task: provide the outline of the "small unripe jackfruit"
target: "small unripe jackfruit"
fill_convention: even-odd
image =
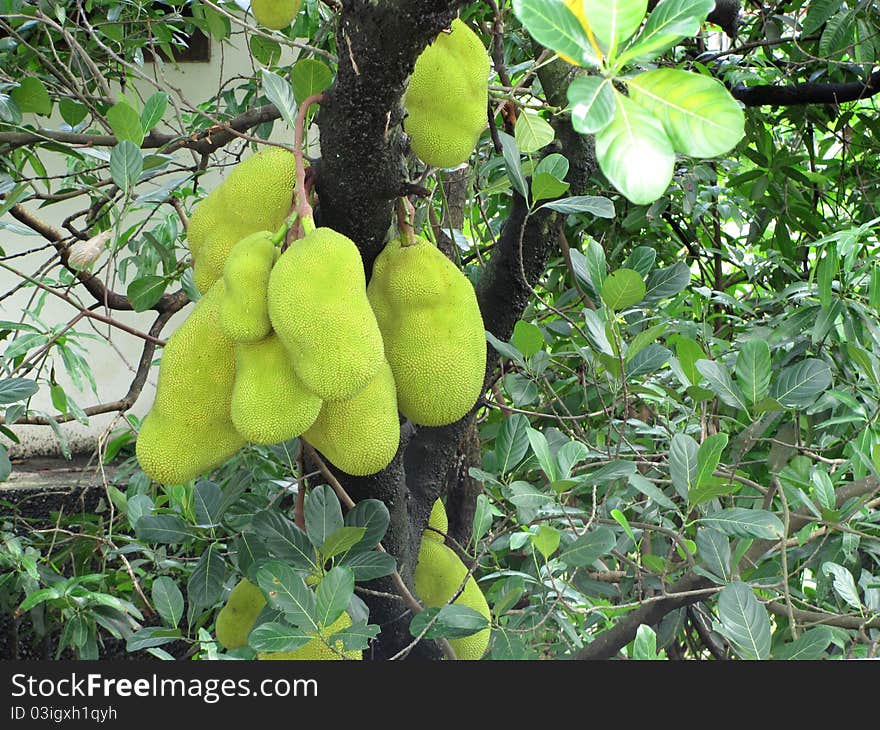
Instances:
[[[215,632],[219,643],[226,649],[234,649],[247,645],[249,635],[257,618],[267,603],[259,587],[243,578],[232,589],[223,608],[218,612],[215,623]]]
[[[383,336],[386,357],[391,367],[397,387],[398,406],[402,414],[417,424],[429,426],[445,425],[458,420],[468,413],[479,397],[485,376],[486,358],[485,330],[473,286],[458,268],[427,240],[416,237],[414,245],[404,246],[402,239],[391,240],[376,259],[368,291],[368,296]]]
[[[483,43],[466,24],[457,19],[452,22],[450,33],[443,32],[418,57],[404,97],[407,116],[404,121],[404,129],[410,137],[412,149],[419,158],[429,165],[439,167],[454,167],[466,161],[472,153],[487,122],[489,59]]]
[[[426,529],[423,533],[423,539],[428,539],[437,541],[443,543],[445,542],[445,536],[448,532],[448,520],[444,505],[440,499],[437,499],[432,508],[429,519],[428,526],[434,529]]]
[[[279,258],[270,275],[268,294],[269,314],[273,328],[289,351],[296,372],[306,387],[325,401],[351,399],[371,382],[384,362],[382,336],[366,296],[363,262],[355,244],[345,236],[328,228],[318,228],[290,246]]]
[[[196,206],[190,220],[187,235],[194,262],[194,281],[199,291],[205,293],[215,281],[222,277],[226,261],[233,246],[248,235],[261,231],[279,229],[291,210],[295,187],[296,166],[293,153],[278,147],[270,147],[254,154],[235,166],[223,182]]]
[[[225,293],[223,282],[219,280],[198,302],[190,315],[170,337],[163,351],[154,403],[141,426],[136,445],[138,462],[145,473],[156,481],[165,484],[177,484],[186,482],[223,463],[245,444],[234,428],[230,418],[230,404],[235,372],[233,343],[223,333],[219,325],[220,305]]]
[[[343,613],[335,622],[321,632],[318,636],[297,650],[286,652],[258,652],[258,659],[263,660],[341,660],[345,658],[353,660],[362,660],[362,651],[358,650],[344,651],[344,646],[341,640],[335,641],[334,646],[336,650],[332,649],[326,641],[334,634],[351,626],[351,620],[347,613]]]
[[[394,382],[390,367],[384,363],[370,384],[353,398],[345,401],[325,402],[315,423],[304,435],[305,439],[316,448],[335,466],[350,475],[361,476],[375,473],[385,468],[393,459],[398,449],[400,433]]]
[[[300,435],[314,423],[321,408],[321,400],[305,388],[294,371],[287,351],[274,333],[264,340],[254,343],[238,343],[235,348],[236,354],[236,373],[231,404],[231,419],[237,431],[249,442],[268,445],[282,442]]]
[[[299,11],[303,0],[251,0],[251,9],[257,22],[267,28],[278,30],[288,27]]]
[[[267,301],[268,280],[278,250],[272,240],[272,233],[261,231],[246,237],[237,243],[230,252],[224,268],[225,296],[221,304],[220,324],[227,337],[239,343],[253,343],[266,338],[271,331]]]
[[[468,572],[467,568],[454,551],[440,541],[428,538],[426,530],[421,543],[418,561],[414,574],[414,585],[417,595],[427,607],[440,607],[446,605],[458,589]],[[482,657],[487,648],[491,632],[488,627],[468,636],[448,640],[459,660],[476,660]],[[461,593],[453,603],[474,609],[489,620],[490,612],[485,597],[473,577],[469,575]]]

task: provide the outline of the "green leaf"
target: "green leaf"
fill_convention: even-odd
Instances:
[[[218,526],[222,511],[223,495],[218,485],[208,480],[200,480],[195,486],[193,493],[193,504],[196,523],[201,526]]]
[[[603,48],[607,50],[609,57],[613,57],[619,44],[629,38],[638,30],[647,12],[647,0],[582,0],[583,12],[595,36]]]
[[[306,534],[290,521],[274,510],[265,510],[254,515],[251,524],[253,530],[266,544],[273,556],[293,564],[306,571],[311,572],[315,567],[315,559],[314,550]]]
[[[633,59],[645,61],[655,58],[674,45],[682,38],[696,35],[715,5],[715,0],[663,0],[650,14],[642,32],[635,41],[618,59],[618,65]]]
[[[806,631],[795,641],[781,646],[775,654],[774,658],[781,660],[818,660],[824,658],[825,651],[833,639],[833,632],[828,626],[819,626]]]
[[[221,598],[226,574],[226,565],[216,544],[210,544],[200,558],[187,583],[187,594],[191,613],[197,607],[204,607],[211,606]]]
[[[143,159],[141,151],[133,142],[127,140],[119,143],[111,150],[109,166],[112,180],[123,192],[129,193],[137,182],[143,170]]]
[[[638,627],[635,640],[633,644],[632,659],[637,660],[661,660],[667,658],[664,651],[657,652],[657,637],[655,631],[649,625],[643,624]]]
[[[613,88],[611,81],[605,78],[596,76],[576,77],[569,86],[567,92],[567,96],[571,110],[572,125],[576,131],[582,134],[593,134],[605,128],[613,119],[615,111]]]
[[[47,90],[42,81],[35,77],[27,77],[21,81],[19,86],[11,91],[10,95],[21,113],[33,113],[43,116],[50,116],[52,109],[52,103]]]
[[[182,593],[175,582],[167,576],[159,576],[153,580],[151,595],[153,605],[166,624],[173,627],[177,627],[184,611],[184,601]]]
[[[307,535],[314,546],[320,550],[327,537],[342,527],[344,523],[340,505],[338,499],[329,485],[320,485],[306,495],[304,512]]]
[[[547,173],[534,173],[531,180],[531,190],[532,200],[536,202],[562,196],[570,188],[570,184],[566,181],[562,181]]]
[[[6,446],[0,443],[0,482],[4,482],[8,479],[12,472],[12,465]]]
[[[141,650],[166,644],[181,638],[181,633],[179,629],[171,629],[163,627],[147,627],[137,631],[129,636],[126,641],[126,650],[129,652],[136,652]]]
[[[805,408],[813,404],[821,393],[828,389],[832,382],[832,376],[829,368],[822,360],[808,358],[779,372],[774,381],[772,391],[772,397],[782,405],[789,408]]]
[[[499,136],[502,146],[502,151],[506,166],[508,176],[514,189],[524,198],[528,201],[528,194],[525,176],[522,169],[520,152],[517,146],[516,141],[513,137],[503,132],[499,132]]]
[[[316,613],[316,619],[322,628],[332,625],[341,615],[345,610],[354,594],[355,577],[353,571],[347,566],[336,566],[323,577],[317,588]]]
[[[134,311],[139,312],[147,311],[159,301],[164,293],[167,285],[167,281],[164,277],[152,275],[148,275],[135,280],[127,287],[127,296],[132,305]]]
[[[629,308],[642,300],[646,292],[646,285],[642,278],[637,272],[627,269],[618,269],[608,276],[601,288],[601,296],[606,305],[614,311],[618,311]]]
[[[321,549],[321,557],[326,560],[347,552],[361,541],[366,532],[366,527],[342,527],[327,537]]]
[[[275,560],[266,563],[257,570],[257,582],[271,607],[282,612],[291,623],[306,631],[317,633],[319,628],[316,613],[316,603],[315,596],[295,570],[283,562]]]
[[[560,532],[554,528],[547,525],[542,525],[539,529],[537,534],[531,535],[531,540],[534,546],[541,554],[547,561],[559,547],[561,536]]]
[[[627,368],[627,375],[632,378],[656,372],[662,368],[670,359],[672,355],[671,351],[659,344],[653,343],[638,351],[629,362]]]
[[[271,39],[256,35],[252,35],[249,40],[249,46],[252,56],[261,64],[265,66],[272,66],[278,63],[281,55],[282,49],[279,43]],[[294,91],[296,95],[295,87]]]
[[[554,482],[560,478],[556,471],[556,463],[551,454],[548,442],[543,433],[528,426],[526,434],[533,452],[537,458],[539,464],[547,477],[549,482]]]
[[[647,279],[646,292],[644,299],[644,304],[652,304],[666,298],[674,296],[685,289],[690,282],[690,268],[683,262],[679,261],[671,267],[653,271]]]
[[[144,140],[144,132],[139,114],[125,101],[120,101],[112,106],[106,113],[106,118],[114,134],[119,142],[129,141],[138,149]]]
[[[17,125],[22,123],[22,115],[18,106],[9,94],[0,93],[0,121],[6,122]]]
[[[0,380],[0,404],[5,405],[28,399],[39,391],[39,387],[35,381],[25,378],[13,377]]]
[[[744,659],[761,660],[769,658],[771,638],[769,617],[765,608],[756,598],[751,588],[742,582],[734,582],[726,586],[719,594],[718,607],[720,622],[719,630],[730,642],[735,651]]]
[[[396,562],[393,556],[375,551],[347,554],[340,563],[350,568],[353,572],[356,582],[365,582],[389,575],[396,570]]]
[[[189,529],[185,523],[176,515],[162,514],[160,515],[145,515],[140,517],[135,524],[135,531],[138,539],[148,543],[175,544],[183,542],[191,536]]]
[[[366,620],[360,620],[354,622],[348,627],[336,633],[329,637],[329,641],[334,644],[338,641],[342,641],[344,651],[350,651],[365,650],[369,648],[369,644],[378,634],[381,629],[380,626],[373,624],[367,624]]]
[[[715,575],[725,581],[730,581],[732,577],[730,566],[731,562],[731,554],[729,537],[719,531],[711,528],[702,527],[697,530],[696,542],[697,548],[697,557],[702,564]]]
[[[270,102],[275,105],[281,115],[291,130],[296,128],[297,103],[290,85],[285,79],[264,68],[261,72],[263,93]]]
[[[140,119],[140,124],[142,129],[145,133],[149,133],[163,118],[166,110],[169,96],[164,92],[156,92],[147,100],[142,111]]]
[[[569,172],[570,164],[567,158],[560,154],[556,153],[552,153],[541,159],[535,168],[534,175],[547,174],[551,176],[556,180],[563,181]]]
[[[675,158],[673,147],[661,123],[648,112],[628,98],[615,91],[615,115],[610,124],[595,135],[596,154],[601,170],[612,185],[634,204],[645,205],[653,202],[663,195],[672,180]]]
[[[579,537],[564,549],[558,558],[570,567],[590,566],[599,558],[609,553],[616,543],[616,537],[613,530],[606,526],[601,526]]]
[[[747,405],[740,389],[733,381],[728,370],[724,364],[717,361],[705,359],[696,362],[696,368],[708,382],[710,388],[721,401],[727,405],[740,410],[748,411]]]
[[[536,113],[523,111],[517,119],[514,132],[515,141],[520,151],[525,154],[530,154],[538,151],[550,144],[555,139],[555,132],[550,124]]]
[[[248,643],[250,647],[259,652],[284,652],[295,651],[314,639],[314,635],[302,629],[285,624],[274,622],[268,622],[259,625],[250,632]]]
[[[668,460],[671,480],[674,487],[681,497],[686,498],[692,491],[696,480],[697,472],[697,462],[699,446],[693,438],[683,433],[676,433],[671,440]]]
[[[632,269],[636,271],[643,277],[647,277],[655,264],[657,252],[653,247],[645,246],[637,246],[632,251],[627,259],[624,263],[624,268]]]
[[[675,151],[694,157],[706,158],[724,154],[731,150],[743,137],[745,120],[743,111],[722,83],[714,78],[676,69],[663,68],[641,73],[628,81],[630,98],[660,120]]]
[[[544,338],[540,328],[533,324],[519,319],[515,324],[511,342],[520,352],[523,356],[527,358],[531,357],[544,348]]]
[[[833,562],[824,562],[822,565],[822,572],[826,575],[832,576],[834,592],[851,607],[859,611],[863,611],[863,606],[852,573],[846,568]]]
[[[689,503],[694,507],[723,494],[729,493],[732,489],[726,486],[727,481],[718,480],[712,475],[719,463],[722,453],[728,442],[728,435],[724,433],[719,433],[707,437],[700,446],[697,455],[697,469],[692,490],[688,494]]]
[[[581,66],[599,66],[599,61],[580,22],[562,0],[513,0],[514,13],[536,41],[542,45],[568,57],[567,60]]]
[[[739,537],[767,539],[773,540],[781,538],[784,534],[784,526],[777,516],[769,511],[758,509],[731,508],[715,512],[701,519],[700,522],[725,534]]]
[[[615,216],[614,204],[610,199],[599,196],[574,196],[543,204],[540,208],[551,209],[564,214],[574,214],[587,213],[596,217],[609,219]]]
[[[321,93],[331,85],[333,80],[333,73],[330,67],[322,61],[312,58],[302,58],[295,63],[291,72],[291,80],[295,102],[298,106],[309,97]]]
[[[428,639],[443,638],[460,638],[471,635],[486,628],[488,624],[487,618],[472,608],[457,604],[448,604],[438,608],[434,607],[428,608],[414,617],[410,623],[410,633],[417,637],[436,616],[436,620],[427,631],[424,637]]]
[[[88,109],[85,105],[66,97],[62,97],[58,102],[61,115],[65,122],[72,127],[79,125],[88,114]]]
[[[825,309],[829,309],[833,300],[833,281],[838,272],[839,262],[836,245],[833,241],[826,245],[826,253],[818,265],[817,275],[818,293],[820,302]]]
[[[495,441],[496,463],[501,474],[505,474],[512,470],[524,457],[529,448],[529,441],[528,432],[529,426],[528,419],[522,414],[513,414],[503,422]]]
[[[375,499],[367,499],[359,502],[345,515],[344,524],[350,527],[361,527],[365,529],[364,535],[354,547],[355,551],[360,552],[373,549],[383,539],[390,521],[390,516],[387,508],[381,500]]]
[[[753,405],[762,401],[768,393],[771,375],[771,357],[768,343],[762,339],[752,339],[743,344],[737,357],[735,368],[737,380],[747,400]]]

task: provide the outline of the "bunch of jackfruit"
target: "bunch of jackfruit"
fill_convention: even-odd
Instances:
[[[281,253],[276,243],[293,203],[296,166],[292,153],[273,147],[241,162],[220,186],[195,207],[188,232],[196,285],[204,294],[189,317],[169,339],[162,358],[155,403],[142,424],[136,450],[141,467],[154,480],[168,484],[184,483],[224,462],[247,443],[270,445],[301,436],[341,471],[354,475],[370,475],[388,466],[399,448],[400,413],[417,425],[442,426],[464,417],[478,399],[484,378],[486,346],[482,319],[471,282],[430,242],[421,238],[391,240],[378,257],[368,286],[359,249],[348,237],[326,227],[312,230]]]

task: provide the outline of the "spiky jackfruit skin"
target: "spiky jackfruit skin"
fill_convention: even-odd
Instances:
[[[338,640],[334,643],[335,651],[322,639],[317,637],[299,649],[288,652],[258,652],[258,659],[263,660],[341,660],[345,658],[353,660],[362,660],[362,651],[356,650],[345,652],[342,640]],[[347,613],[343,613],[336,621],[319,634],[327,640],[333,634],[351,626],[351,620]]]
[[[305,388],[295,373],[286,349],[274,333],[258,343],[236,343],[236,372],[230,410],[232,422],[241,436],[249,442],[266,445],[279,443],[299,436],[315,422],[321,408],[321,400]]]
[[[412,149],[419,158],[429,165],[439,167],[453,167],[467,161],[475,147],[487,122],[489,59],[482,42],[465,23],[458,19],[452,22],[451,33],[442,33],[418,57],[405,94],[404,103],[407,113],[403,127],[410,137]]]
[[[390,367],[384,361],[381,368],[368,386],[350,400],[325,402],[314,425],[304,433],[304,438],[324,455],[333,465],[350,475],[363,476],[381,471],[392,461],[398,449],[400,433],[394,382]]]
[[[426,539],[428,530],[423,535],[417,563],[414,574],[414,585],[417,595],[427,607],[440,607],[446,605],[451,597],[455,594],[469,571],[454,551],[438,540]],[[483,656],[487,648],[491,632],[488,627],[469,636],[448,640],[459,660],[477,660]],[[469,576],[460,595],[453,604],[472,608],[490,620],[490,611],[485,598],[474,578]]]
[[[248,637],[258,616],[267,603],[259,587],[243,578],[232,589],[223,608],[218,612],[215,622],[215,632],[219,643],[226,649],[236,649],[247,645]]]
[[[271,272],[268,293],[269,315],[273,328],[289,351],[296,372],[307,388],[325,401],[351,399],[373,380],[385,360],[381,333],[366,296],[365,277],[361,256],[355,244],[345,236],[328,228],[319,228],[292,244],[280,257]]]
[[[251,0],[251,9],[257,22],[268,29],[280,30],[289,26],[299,11],[303,0]]]
[[[223,278],[226,293],[221,305],[220,324],[226,336],[238,343],[253,343],[265,339],[271,332],[267,301],[268,280],[278,250],[272,240],[272,232],[260,231],[244,238],[232,247],[224,268]]]
[[[434,540],[443,543],[445,540],[445,536],[448,531],[448,520],[444,505],[440,499],[437,499],[434,504],[429,519],[428,526],[434,529],[428,529],[423,532],[423,539]]]
[[[485,330],[473,286],[464,274],[429,241],[417,237],[414,245],[404,246],[401,239],[391,240],[377,258],[368,290],[368,297],[383,336],[386,357],[394,374],[400,412],[415,423],[427,426],[441,426],[457,421],[469,412],[479,397],[485,376],[486,350]]]
[[[136,445],[137,459],[144,472],[155,481],[165,484],[177,484],[186,482],[223,463],[244,445],[244,441],[234,428],[230,418],[230,405],[235,373],[234,345],[223,333],[219,325],[220,305],[225,294],[223,282],[219,280],[198,302],[190,315],[170,337],[162,354],[155,399],[151,409],[142,423]]]
[[[278,147],[271,147],[258,152],[236,165],[223,182],[196,206],[191,217],[187,234],[194,265],[194,281],[200,292],[205,293],[215,281],[222,277],[226,261],[233,246],[250,234],[266,230],[274,231],[281,227],[291,210],[295,186],[296,167],[293,153]]]

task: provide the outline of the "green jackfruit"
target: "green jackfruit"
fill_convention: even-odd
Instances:
[[[301,239],[292,243],[275,264],[269,279],[268,299],[269,313],[273,328],[289,351],[295,370],[306,387],[325,401],[351,399],[373,380],[384,361],[382,337],[366,296],[363,262],[355,244],[348,238],[328,228],[318,228]]]
[[[362,660],[362,652],[358,650],[344,651],[343,641],[338,640],[334,643],[335,651],[329,645],[326,640],[336,633],[351,626],[351,620],[347,613],[343,613],[335,622],[321,632],[316,637],[297,650],[286,652],[258,652],[258,659],[263,660],[341,660],[345,658],[353,660]]]
[[[243,578],[236,585],[231,591],[224,606],[217,614],[215,624],[215,630],[218,642],[226,649],[234,649],[247,645],[249,635],[257,618],[267,603],[259,587]]]
[[[305,439],[322,453],[334,466],[351,475],[362,476],[375,473],[385,468],[393,459],[398,449],[400,433],[393,376],[387,363],[383,363],[379,371],[370,384],[351,400],[325,402],[315,423],[304,435]]]
[[[170,337],[163,351],[155,399],[151,409],[142,423],[136,446],[137,457],[142,470],[155,481],[165,484],[177,484],[186,482],[223,463],[244,445],[244,440],[235,430],[230,419],[230,404],[235,372],[233,343],[223,333],[219,325],[220,305],[225,293],[222,280],[216,283],[198,302],[190,315]]]
[[[429,519],[428,526],[434,529],[428,529],[423,532],[423,539],[428,539],[437,541],[441,543],[445,543],[445,536],[448,532],[448,520],[444,505],[440,499],[437,499],[434,504]]]
[[[237,243],[230,252],[224,268],[223,276],[226,294],[221,304],[220,324],[225,335],[236,342],[251,343],[263,340],[271,331],[267,301],[268,279],[278,251],[272,240],[272,233],[261,231],[246,237]]]
[[[441,542],[427,537],[428,531],[423,533],[418,560],[414,574],[414,586],[417,594],[427,607],[440,607],[446,605],[451,597],[455,594],[469,571],[454,551]],[[488,627],[469,636],[448,640],[459,660],[476,660],[482,657],[487,649],[491,631]],[[469,607],[477,611],[489,620],[490,612],[485,597],[474,578],[469,576],[460,595],[453,604]]]
[[[425,239],[417,238],[414,245],[404,246],[401,239],[391,240],[376,259],[368,291],[368,297],[383,336],[386,357],[392,369],[397,387],[398,405],[402,414],[417,424],[429,426],[445,425],[458,420],[468,413],[479,397],[485,376],[486,358],[485,330],[473,286],[463,273],[433,245]]]
[[[251,0],[251,9],[257,22],[267,28],[279,30],[289,26],[301,8],[302,0]]]
[[[405,94],[404,103],[407,113],[403,127],[410,137],[412,150],[423,162],[436,167],[454,167],[469,159],[487,122],[489,59],[482,42],[465,23],[458,19],[452,22],[451,33],[442,33],[418,57]]]
[[[287,351],[274,333],[258,343],[238,343],[235,348],[236,358],[236,372],[231,404],[231,418],[236,429],[247,441],[259,444],[273,444],[288,440],[300,435],[314,423],[321,408],[321,400],[305,388],[294,371]]]
[[[187,234],[194,263],[194,281],[199,291],[205,293],[215,281],[222,277],[226,261],[233,246],[247,236],[260,231],[279,229],[288,217],[294,196],[296,168],[293,153],[278,147],[270,147],[254,154],[235,166],[223,182],[196,206],[191,217]]]

